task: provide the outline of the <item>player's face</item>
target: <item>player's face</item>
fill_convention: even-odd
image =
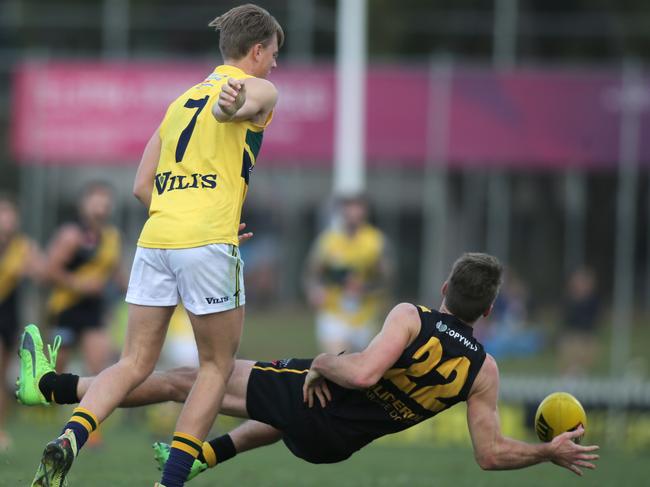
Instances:
[[[18,225],[18,216],[17,212],[15,208],[12,204],[5,202],[0,202],[0,235],[10,235],[14,233],[17,229]]]
[[[345,203],[342,209],[343,220],[344,220],[346,226],[356,228],[362,225],[366,221],[367,215],[366,207],[363,203],[354,201]]]
[[[112,199],[112,194],[106,190],[98,190],[86,195],[82,202],[81,211],[82,217],[90,221],[101,223],[107,221],[111,214],[113,202]]]
[[[277,41],[277,36],[273,36],[266,46],[260,44],[260,47],[256,57],[258,62],[256,70],[255,76],[261,78],[267,78],[272,70],[277,67],[277,59],[279,51]]]

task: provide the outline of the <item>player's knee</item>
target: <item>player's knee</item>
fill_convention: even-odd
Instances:
[[[169,379],[168,383],[171,389],[170,393],[171,399],[176,402],[184,402],[187,398],[193,385],[197,375],[197,369],[190,367],[181,367],[168,371],[167,374]]]
[[[121,368],[124,372],[124,376],[131,379],[132,384],[140,384],[154,372],[155,362],[151,362],[146,360],[140,360],[136,357],[130,356],[123,356],[118,363]]]
[[[234,357],[232,360],[224,359],[218,361],[205,361],[201,362],[198,370],[198,374],[216,377],[222,380],[226,384],[234,369],[235,362]]]

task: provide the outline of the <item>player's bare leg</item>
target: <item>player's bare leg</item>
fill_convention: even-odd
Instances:
[[[90,374],[98,374],[111,363],[111,352],[110,337],[104,328],[86,330],[82,335],[80,343],[85,366],[87,370]]]
[[[228,434],[231,438],[234,444],[237,453],[241,453],[247,451],[257,448],[273,444],[282,439],[283,433],[272,426],[253,420],[247,420]]]
[[[160,353],[173,307],[149,307],[130,304],[129,309],[129,318],[125,343],[121,359],[117,363],[103,371],[91,384],[79,407],[75,409],[69,422],[65,425],[61,436],[48,444],[45,449],[37,472],[32,485],[63,485],[67,474],[78,451],[86,442],[90,433],[96,429],[100,421],[104,419],[118,406],[131,390],[141,383],[151,374]]]
[[[282,438],[282,432],[266,424],[252,420],[248,420],[227,434],[203,443],[201,452],[193,464],[187,480],[191,480],[203,471],[222,463],[240,453],[275,443]],[[249,379],[254,362],[243,360],[236,360],[235,367],[228,383],[221,407],[221,413],[231,416],[246,418],[248,414],[246,400]],[[159,469],[163,469],[170,454],[170,445],[163,443],[153,444],[154,456],[159,465]],[[178,369],[159,374],[158,379],[167,384],[174,382],[179,383]],[[148,386],[149,379],[143,386]]]
[[[176,486],[184,483],[195,459],[201,454],[203,442],[219,411],[227,385],[235,364],[235,355],[239,345],[244,317],[244,306],[224,312],[204,315],[198,315],[188,312],[197,344],[199,359],[199,368],[196,379],[177,422],[171,452],[163,473],[161,484]]]
[[[90,411],[101,421],[107,417],[124,399],[132,390],[146,380],[152,373],[159,356],[165,337],[168,324],[174,307],[152,307],[129,304],[129,318],[124,348],[120,360],[115,364],[101,372],[94,380],[80,403],[80,407]]]
[[[198,369],[190,367],[181,367],[165,371],[155,371],[141,384],[129,393],[119,406],[124,408],[137,407],[161,403],[171,401],[181,403],[185,402],[188,395],[196,378]],[[80,400],[86,394],[95,377],[80,377],[76,390],[77,396]]]

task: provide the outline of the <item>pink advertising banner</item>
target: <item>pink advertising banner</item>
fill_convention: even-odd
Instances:
[[[426,69],[398,66],[383,66],[370,69],[367,82],[366,151],[370,165],[422,166],[432,151],[434,110],[447,105],[447,148],[433,148],[434,153],[445,153],[451,166],[493,166],[554,168],[568,166],[606,167],[615,165],[617,161],[620,117],[620,75],[614,72],[527,70],[499,73],[486,70],[458,69],[451,78],[447,100],[430,99],[430,94],[441,79],[430,79]],[[14,78],[11,144],[17,160],[26,164],[136,164],[146,142],[158,125],[168,104],[188,87],[202,80],[213,67],[199,63],[105,63],[56,61],[45,63],[30,62],[17,66]],[[260,162],[276,165],[330,165],[333,153],[335,78],[332,66],[294,67],[279,68],[271,77],[280,90],[280,100],[273,122],[265,134]],[[644,161],[650,161],[650,137],[641,137],[641,156]],[[648,114],[642,114],[642,133],[648,130]]]

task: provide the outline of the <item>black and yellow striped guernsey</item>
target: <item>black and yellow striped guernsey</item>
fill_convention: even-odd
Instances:
[[[4,251],[0,255],[0,314],[3,314],[16,306],[16,299],[17,289],[21,279],[26,260],[28,258],[30,245],[28,238],[22,235],[17,234],[10,239],[4,247]]]
[[[473,328],[452,316],[419,305],[418,309],[421,320],[421,331],[413,342],[375,385],[365,390],[351,390],[329,383],[334,399],[322,412],[336,420],[329,424],[337,429],[336,435],[345,440],[346,448],[354,451],[383,435],[400,431],[428,419],[462,401],[466,401],[472,385],[486,357],[483,347],[473,336]]]
[[[85,246],[78,249],[70,263],[66,266],[67,270],[76,276],[98,279],[108,282],[114,274],[119,262],[121,251],[121,237],[117,228],[107,225],[101,230],[101,234],[96,244],[91,246]],[[85,296],[75,290],[62,286],[56,286],[53,290],[47,304],[47,310],[50,316],[55,316],[85,301],[100,301],[101,297]]]

